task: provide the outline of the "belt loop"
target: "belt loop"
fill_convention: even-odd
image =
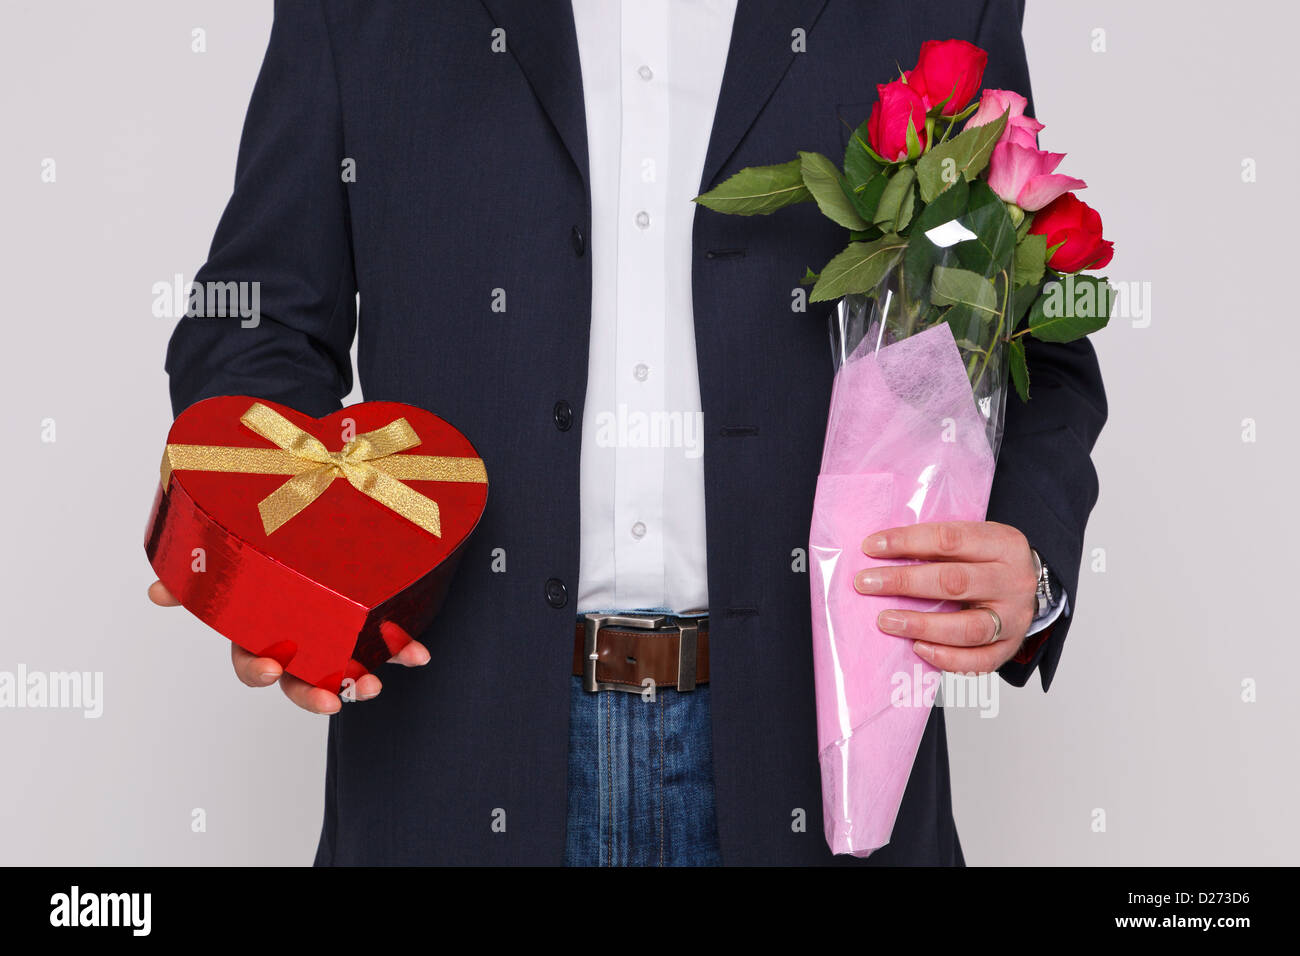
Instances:
[[[585,614],[585,632],[583,666],[583,682],[584,690],[590,693],[596,693],[600,688],[596,678],[596,668],[598,660],[597,646],[597,638],[601,625],[605,618],[604,614]]]
[[[679,623],[680,632],[678,656],[678,676],[676,689],[680,692],[692,691],[696,688],[698,627],[695,621]]]

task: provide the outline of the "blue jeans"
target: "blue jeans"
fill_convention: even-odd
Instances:
[[[573,676],[570,693],[566,866],[669,866],[720,865],[712,768],[712,744],[708,685],[701,685],[689,692],[656,688],[654,701],[644,699],[641,694],[607,690],[591,693],[583,690],[582,679]]]

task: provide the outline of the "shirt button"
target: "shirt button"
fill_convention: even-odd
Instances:
[[[547,602],[551,607],[558,609],[563,608],[567,603],[567,589],[563,582],[556,578],[551,578],[546,581],[545,588],[545,594]]]
[[[635,379],[640,382],[644,382],[648,377],[649,369],[647,365],[643,363],[639,363],[634,367],[633,372]]]
[[[634,523],[631,529],[631,533],[634,538],[639,540],[639,539],[643,538],[646,532],[646,525],[642,522],[639,521]]]
[[[555,403],[553,410],[553,416],[556,427],[561,431],[568,431],[571,427],[573,423],[573,413],[570,405],[567,401],[561,400]]]
[[[653,78],[653,72],[647,65],[643,65],[638,68],[637,73],[643,80],[648,81]]]
[[[576,225],[572,227],[571,236],[572,243],[575,254],[579,257],[583,256],[585,252],[585,237],[580,227]]]
[[[635,219],[636,225],[643,230],[649,227],[650,223],[650,215],[645,211],[640,211],[636,214]]]

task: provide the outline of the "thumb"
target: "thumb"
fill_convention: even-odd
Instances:
[[[148,588],[148,596],[151,601],[157,605],[167,607],[179,606],[180,603],[159,580],[155,580]]]

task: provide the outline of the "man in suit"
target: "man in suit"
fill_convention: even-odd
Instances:
[[[255,687],[278,683],[299,706],[330,715],[325,815],[317,863],[835,863],[822,837],[806,570],[793,557],[806,543],[831,377],[824,316],[791,310],[792,290],[805,265],[826,261],[844,244],[843,232],[806,205],[757,219],[714,216],[689,201],[739,170],[810,150],[836,156],[886,80],[929,39],[966,38],[990,54],[983,86],[1029,92],[1019,1],[659,0],[464,0],[460,2],[281,0],[241,141],[234,192],[197,281],[260,282],[260,321],[191,317],[179,322],[166,357],[175,412],[213,394],[255,394],[318,416],[334,411],[351,388],[349,349],[355,334],[364,397],[421,405],[460,427],[481,450],[493,493],[437,622],[383,674],[362,678],[350,705],[234,648],[236,673]],[[956,597],[971,608],[910,619],[918,653],[945,670],[999,672],[1010,684],[1051,683],[1074,608],[1085,523],[1098,491],[1089,453],[1107,414],[1096,358],[1088,341],[1057,345],[1027,342],[1034,401],[1011,403],[986,522],[892,532],[884,555],[925,562],[877,584],[882,593]],[[932,711],[890,842],[866,863],[959,864],[941,707]],[[633,422],[672,422],[674,441],[647,440]]]

